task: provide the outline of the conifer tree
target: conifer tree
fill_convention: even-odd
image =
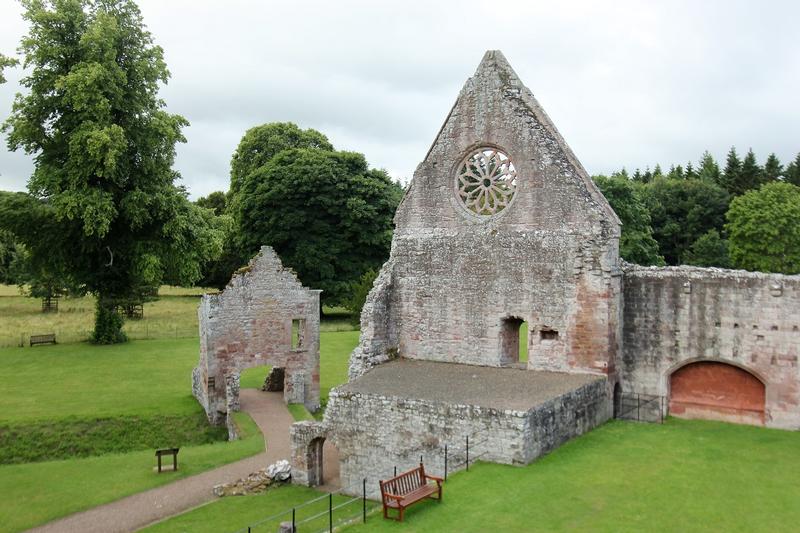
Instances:
[[[783,175],[783,167],[775,153],[770,153],[765,162],[763,170],[763,180],[767,183],[779,180]]]
[[[728,190],[733,195],[737,196],[745,193],[745,192],[759,188],[763,183],[763,170],[758,164],[752,148],[750,148],[742,163],[741,169],[737,180],[734,184],[732,190]]]
[[[787,166],[783,174],[785,182],[791,183],[797,186],[800,186],[800,153],[798,153],[794,161],[790,162]]]
[[[727,155],[726,164],[724,171],[720,176],[718,184],[724,188],[729,192],[734,188],[735,184],[739,182],[741,173],[742,163],[738,156],[735,147],[731,147],[731,148]]]
[[[721,184],[721,174],[719,166],[711,154],[706,150],[701,158],[699,168],[697,172],[697,177],[703,179],[711,181],[717,184]]]

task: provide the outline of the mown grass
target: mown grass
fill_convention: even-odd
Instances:
[[[166,533],[177,532],[210,533],[244,531],[250,526],[252,533],[274,533],[283,521],[291,521],[291,508],[319,498],[322,494],[309,488],[291,485],[283,485],[257,495],[223,498],[188,512],[158,523],[142,530],[148,533]],[[329,518],[326,512],[329,505],[328,498],[323,497],[314,502],[296,509],[297,531],[317,532],[327,531]],[[334,511],[334,527],[344,520],[359,516],[362,511],[362,501],[359,499]],[[333,505],[337,506],[350,499],[336,494],[333,498]],[[375,503],[369,502],[370,509],[374,507]]]
[[[85,419],[71,417],[60,420],[10,424],[0,424],[0,464],[12,464],[84,457],[144,449],[167,448],[227,441],[227,428],[219,426],[211,426],[203,412],[199,411],[194,416],[186,415],[127,416]]]
[[[171,339],[167,340],[135,341],[115,346],[96,346],[86,343],[0,349],[0,374],[14,378],[0,380],[0,421],[5,422],[42,420],[60,420],[68,417],[93,418],[128,416],[195,415],[200,407],[191,394],[191,370],[198,360],[199,346],[198,339]]]
[[[179,471],[162,474],[154,473],[155,458],[151,449],[121,454],[112,454],[80,459],[0,466],[0,530],[12,532],[21,531],[48,521],[171,482],[177,479],[199,473],[214,467],[259,453],[264,450],[264,439],[254,422],[245,413],[235,413],[243,439],[231,442],[182,447],[179,456]]]
[[[196,417],[203,411],[190,392],[191,369],[197,363],[199,348],[198,338],[139,341],[113,346],[94,346],[84,343],[28,348],[0,348],[0,375],[14,378],[0,380],[0,426],[47,425],[102,418]],[[0,516],[4,517],[0,530],[17,531],[174,480],[263,451],[263,438],[247,415],[237,413],[245,420],[247,438],[236,442],[189,446],[181,445],[179,472],[160,476],[153,474],[153,449],[75,459],[0,466]],[[321,333],[322,390],[325,397],[330,388],[346,380],[348,355],[358,341],[358,331]],[[84,444],[99,453],[117,437],[87,432]],[[252,380],[258,386],[262,385],[267,369],[261,368]],[[308,417],[300,412],[295,417]]]
[[[498,531],[697,532],[714,531],[737,532],[795,532],[800,522],[800,483],[796,482],[800,466],[800,433],[713,422],[670,419],[663,426],[613,421],[571,442],[525,468],[480,463],[449,478],[445,485],[443,503],[425,502],[411,507],[403,524],[375,518],[346,531],[450,531],[469,532]]]

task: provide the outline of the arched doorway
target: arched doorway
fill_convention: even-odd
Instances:
[[[730,364],[714,361],[698,361],[678,368],[670,376],[670,387],[669,410],[671,415],[682,418],[719,420],[723,421],[759,425],[763,425],[765,420],[765,385],[756,377],[746,370]]]
[[[500,335],[501,364],[508,365],[522,364],[527,363],[528,357],[528,330],[527,323],[519,317],[509,317],[502,320],[501,324]]]
[[[308,467],[308,478],[309,486],[314,486],[321,487],[325,490],[335,490],[340,487],[339,470],[339,456],[338,451],[330,440],[328,440],[323,437],[319,437],[312,440],[308,445],[306,463]]]

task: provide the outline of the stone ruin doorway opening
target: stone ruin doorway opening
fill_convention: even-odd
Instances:
[[[614,386],[613,393],[613,418],[617,418],[621,416],[621,412],[622,394],[620,385],[617,381]]]
[[[749,370],[721,361],[693,361],[676,369],[669,376],[669,413],[673,416],[692,419],[705,419],[756,425],[764,425],[765,419],[766,388],[764,383]]]
[[[500,360],[502,365],[526,367],[528,359],[528,323],[521,318],[517,317],[507,317],[502,320],[500,331],[500,350],[501,348]]]
[[[309,444],[307,449],[308,481],[309,486],[319,487],[323,490],[332,491],[339,489],[341,485],[339,473],[339,455],[338,451],[331,441],[323,437],[319,437],[312,440]]]

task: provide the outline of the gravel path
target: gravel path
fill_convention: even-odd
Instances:
[[[294,421],[284,403],[281,392],[268,393],[252,389],[242,389],[240,395],[241,409],[250,415],[262,431],[267,445],[266,452],[199,474],[178,480],[172,483],[129,496],[122,499],[62,518],[31,530],[35,532],[58,533],[63,532],[104,533],[130,532],[152,523],[180,513],[214,499],[211,490],[214,484],[234,481],[281,459],[290,459],[289,428]]]

